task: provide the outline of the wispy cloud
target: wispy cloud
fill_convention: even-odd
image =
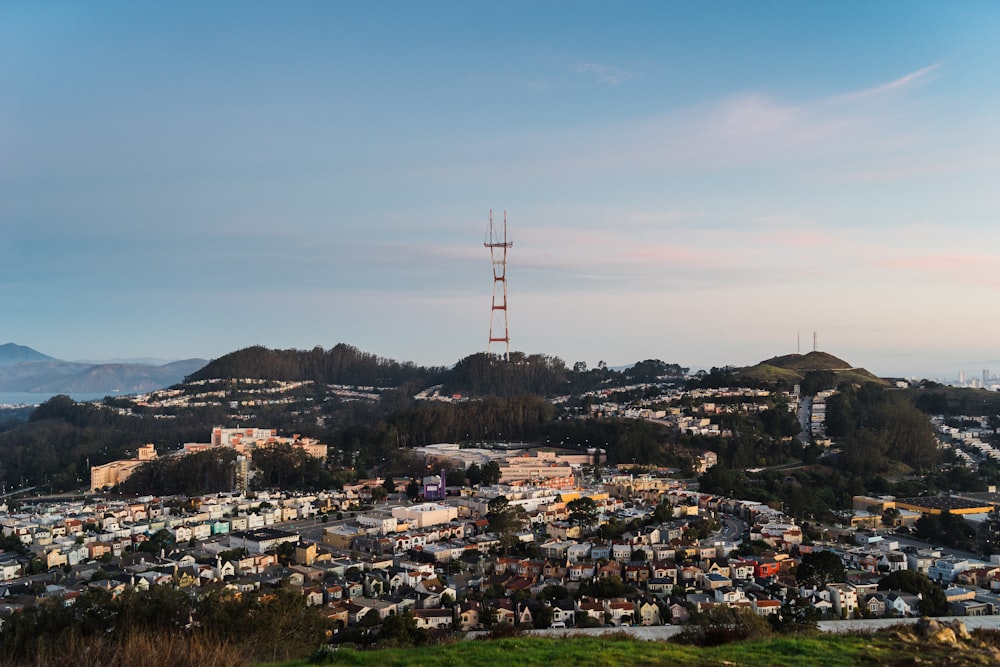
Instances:
[[[897,271],[905,271],[925,276],[934,280],[942,280],[970,285],[993,287],[1000,285],[1000,258],[991,256],[968,254],[943,254],[929,255],[890,258],[874,261],[876,268]]]
[[[926,83],[933,79],[933,74],[939,70],[943,63],[938,62],[909,73],[890,81],[873,87],[852,92],[839,97],[844,100],[853,100],[878,96],[892,91]]]
[[[578,74],[589,76],[606,85],[613,86],[617,86],[636,77],[634,73],[618,66],[601,64],[589,62],[577,64],[572,70]]]

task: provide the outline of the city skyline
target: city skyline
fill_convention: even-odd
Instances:
[[[614,366],[652,357],[689,366],[748,365],[802,348],[819,332],[819,348],[881,375],[973,375],[1000,363],[993,337],[1000,315],[991,307],[998,283],[1000,136],[996,123],[999,8],[987,3],[685,4],[512,3],[499,6],[310,3],[179,3],[168,5],[14,3],[0,8],[0,300],[4,305],[0,337],[62,359],[216,357],[247,345],[305,348],[346,342],[368,352],[427,365],[448,364],[487,347],[492,275],[484,240],[489,210],[507,213],[514,244],[508,257],[510,349]]]

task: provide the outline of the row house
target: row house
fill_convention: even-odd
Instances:
[[[617,626],[634,624],[637,616],[635,602],[623,599],[604,600],[604,608],[610,619],[611,623]]]
[[[623,569],[623,573],[622,577],[624,581],[636,584],[640,584],[646,581],[650,578],[650,567],[646,564],[626,564]]]
[[[659,597],[664,597],[668,595],[672,592],[675,585],[675,580],[671,578],[651,578],[646,581],[646,591]]]
[[[843,618],[853,618],[859,606],[858,594],[854,588],[846,584],[835,583],[826,585],[826,590],[830,592],[830,596],[833,607],[834,614]]]
[[[927,576],[934,581],[945,582],[953,582],[959,574],[968,570],[972,567],[969,561],[966,559],[955,557],[936,558],[933,564],[928,570]]]
[[[744,591],[729,585],[712,588],[711,590],[715,603],[733,606],[743,605],[748,601]]]
[[[561,600],[559,601],[553,601],[551,605],[553,627],[568,627],[575,626],[576,614],[576,603],[572,600]]]
[[[418,628],[429,629],[447,630],[453,628],[453,614],[451,609],[416,609],[412,612]]]
[[[650,563],[650,573],[652,578],[664,579],[668,579],[675,582],[677,578],[678,569],[676,563],[672,560],[657,560]]]
[[[991,581],[998,575],[1000,575],[1000,568],[996,565],[985,566],[975,567],[957,574],[955,579],[955,583],[961,585],[975,586],[980,588],[991,589]]]
[[[603,603],[597,600],[584,598],[579,601],[577,605],[577,617],[584,615],[595,620],[603,625],[605,618],[605,608]]]
[[[591,550],[593,545],[587,541],[583,543],[574,543],[567,547],[565,555],[568,563],[577,563],[585,560],[590,557]]]
[[[595,576],[597,565],[593,562],[581,562],[569,565],[567,569],[567,578],[571,581],[582,581],[591,579]]]
[[[567,566],[565,565],[563,560],[546,560],[543,566],[542,573],[543,576],[548,579],[564,579],[567,575]]]
[[[0,580],[4,581],[8,581],[19,578],[23,575],[24,569],[23,564],[17,553],[8,552],[4,553],[0,553]]]

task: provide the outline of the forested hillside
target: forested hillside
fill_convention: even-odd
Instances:
[[[219,378],[243,378],[281,380],[310,380],[324,383],[384,387],[401,385],[405,383],[435,384],[445,369],[420,367],[410,362],[403,363],[361,351],[347,344],[339,344],[328,350],[318,346],[308,351],[292,349],[274,350],[259,346],[250,347],[226,355],[211,362],[195,373],[186,378],[187,382]]]

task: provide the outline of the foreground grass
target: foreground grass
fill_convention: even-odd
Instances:
[[[670,665],[680,667],[746,666],[789,667],[821,664],[825,666],[894,665],[914,664],[912,647],[880,635],[846,636],[821,635],[807,638],[779,638],[730,644],[716,647],[702,648],[663,642],[653,642],[617,637],[584,637],[562,638],[521,637],[492,641],[468,641],[440,646],[369,651],[340,649],[321,664],[381,667],[450,667],[467,664],[482,667],[515,665],[545,667],[622,667]],[[925,664],[952,664],[953,655],[942,647],[921,647],[921,661]],[[311,663],[305,661],[283,663],[283,667],[302,667]]]

